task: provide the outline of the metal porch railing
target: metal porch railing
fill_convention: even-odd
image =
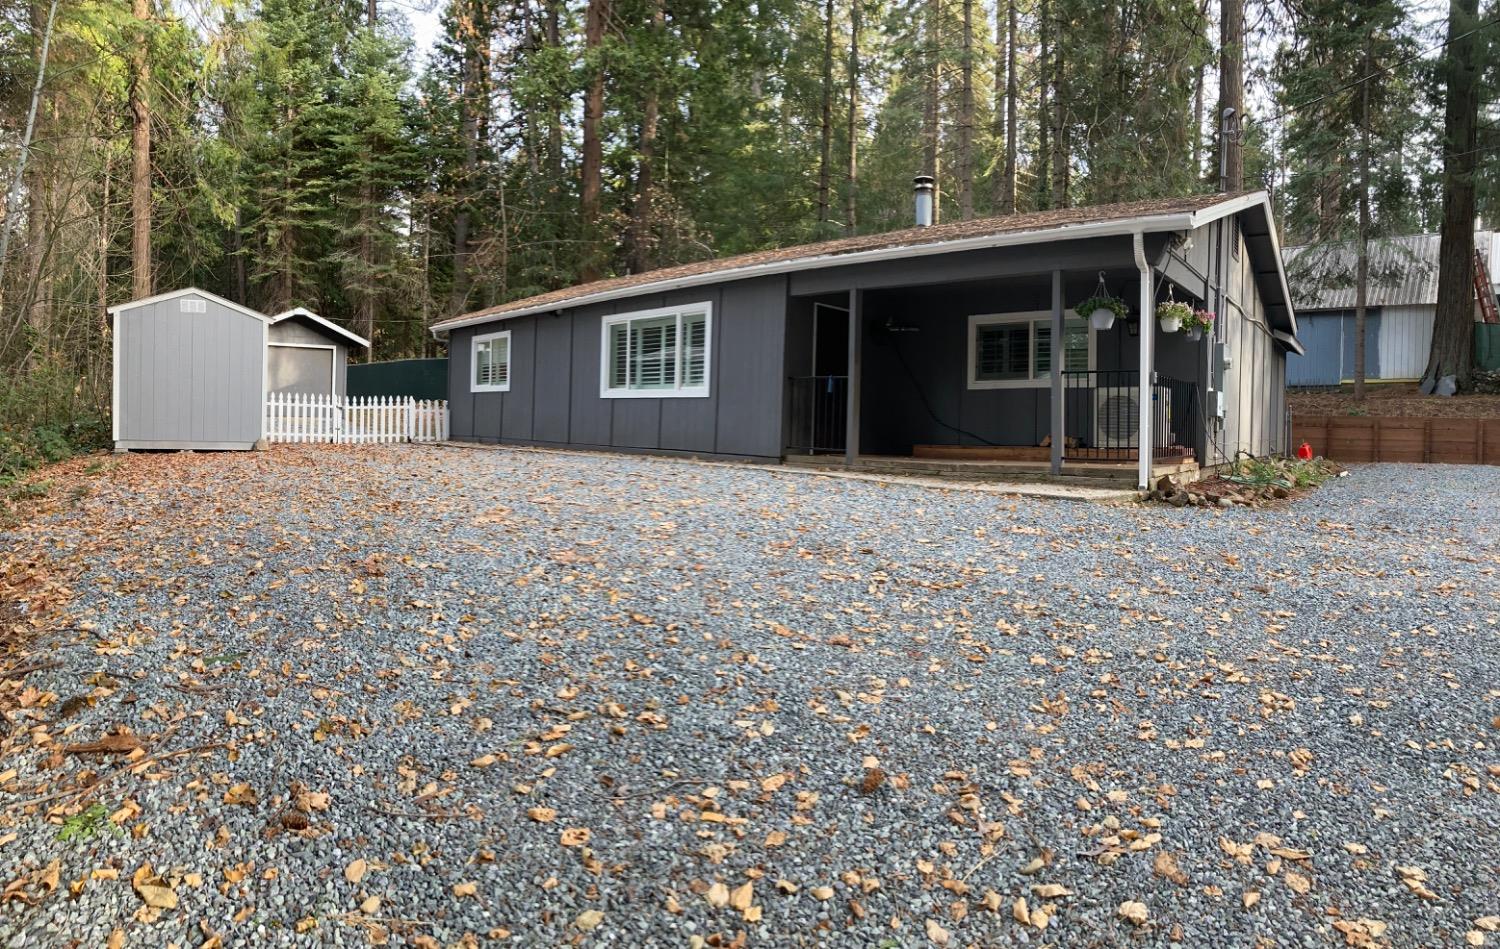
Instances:
[[[788,382],[788,420],[787,451],[811,454],[844,451],[846,446],[849,381],[847,376],[824,375],[817,376],[789,377]]]
[[[1064,458],[1069,461],[1133,461],[1139,458],[1139,372],[1135,370],[1064,371],[1063,376],[1065,449]],[[1152,458],[1157,459],[1196,457],[1198,451],[1200,406],[1196,385],[1154,372],[1150,388],[1152,407]]]

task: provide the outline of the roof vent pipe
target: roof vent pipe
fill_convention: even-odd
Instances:
[[[927,227],[933,224],[933,205],[935,190],[935,177],[928,175],[919,175],[914,178],[915,226],[920,227]]]

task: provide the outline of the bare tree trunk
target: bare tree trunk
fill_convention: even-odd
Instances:
[[[845,228],[849,235],[857,234],[858,149],[860,125],[860,58],[859,47],[862,24],[862,0],[851,0],[851,37],[848,62],[847,156],[846,167],[847,182],[846,191]]]
[[[817,202],[818,235],[826,237],[831,219],[832,189],[831,185],[833,132],[833,67],[834,5],[833,0],[824,0],[824,40],[822,64],[820,143],[820,155]]]
[[[1067,126],[1067,98],[1064,55],[1062,48],[1063,31],[1055,29],[1052,59],[1052,121],[1051,144],[1052,163],[1051,180],[1051,208],[1064,208],[1068,206],[1069,179],[1069,138]]]
[[[1443,217],[1441,227],[1438,295],[1432,345],[1424,379],[1434,382],[1449,374],[1456,377],[1460,389],[1467,387],[1472,376],[1473,331],[1475,181],[1478,169],[1479,56],[1477,38],[1471,33],[1478,24],[1478,0],[1449,0],[1448,44],[1444,64],[1447,91],[1443,145]]]
[[[563,144],[562,119],[555,99],[548,104],[547,153],[547,162],[551,181],[560,183],[563,179]],[[547,0],[544,24],[545,43],[550,49],[555,50],[561,46],[559,8],[562,0]]]
[[[472,227],[471,209],[479,163],[480,111],[488,108],[488,97],[484,95],[485,81],[480,43],[488,43],[488,30],[478,22],[478,4],[469,3],[465,20],[460,25],[463,41],[463,89],[460,101],[460,128],[463,141],[463,161],[453,222],[452,277],[449,306],[450,315],[460,314],[467,308],[470,286],[471,231]]]
[[[995,109],[998,136],[1003,142],[1004,162],[995,197],[996,213],[1003,215],[1013,214],[1016,210],[1017,114],[1018,79],[1016,74],[1017,0],[1006,0],[1002,7],[997,7]]]
[[[1203,149],[1203,125],[1205,97],[1205,82],[1206,64],[1200,62],[1195,71],[1194,82],[1193,115],[1193,126],[1191,139],[1193,178],[1195,182],[1201,180],[1203,173],[1202,165]],[[1208,0],[1201,0],[1198,10],[1197,32],[1201,37],[1205,30],[1208,5]]]
[[[152,222],[151,124],[148,88],[150,77],[148,53],[150,12],[147,0],[133,0],[133,17],[137,22],[139,34],[135,40],[129,88],[129,102],[132,118],[132,242],[133,295],[136,299],[152,296],[151,226]]]
[[[1356,401],[1364,401],[1366,393],[1366,335],[1369,269],[1370,205],[1370,171],[1369,94],[1370,84],[1366,82],[1360,85],[1360,163],[1356,273],[1354,370],[1354,397]],[[1361,75],[1370,75],[1370,58],[1368,44]],[[1374,40],[1367,36],[1367,44]]]
[[[960,96],[960,112],[957,149],[958,179],[958,196],[961,220],[971,220],[974,216],[974,143],[975,99],[973,80],[973,0],[963,0],[962,7],[963,27]]]
[[[1224,170],[1221,190],[1234,193],[1244,188],[1243,149],[1238,130],[1243,127],[1244,113],[1243,84],[1244,0],[1221,0],[1220,87],[1219,113],[1216,123],[1221,129],[1220,138],[1221,160]],[[1234,132],[1226,135],[1221,131],[1226,108],[1234,110]]]
[[[585,45],[590,61],[591,76],[585,100],[582,136],[581,177],[581,199],[580,203],[583,249],[579,280],[585,283],[599,279],[602,275],[601,221],[602,183],[602,151],[601,128],[603,115],[605,70],[601,58],[605,25],[609,12],[609,0],[589,0],[586,13],[585,32]]]
[[[639,138],[639,160],[636,195],[632,214],[629,267],[632,272],[640,273],[653,269],[654,222],[653,217],[654,162],[659,119],[659,76],[654,66],[644,106]],[[657,0],[652,17],[652,32],[659,34],[664,26],[664,0]]]
[[[1049,185],[1050,149],[1049,133],[1051,109],[1049,96],[1051,47],[1050,6],[1049,0],[1038,0],[1038,52],[1036,68],[1037,106],[1035,115],[1038,130],[1036,151],[1033,157],[1035,208],[1046,209],[1051,206],[1051,189]]]
[[[928,0],[926,51],[929,60],[923,122],[923,172],[934,179],[932,223],[939,224],[941,216],[941,196],[943,189],[940,174],[941,151],[940,132],[941,109],[939,100],[941,91],[941,59],[942,51],[939,35],[941,8],[941,0]]]

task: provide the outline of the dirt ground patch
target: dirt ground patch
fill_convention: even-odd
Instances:
[[[1446,397],[1423,396],[1415,383],[1367,386],[1367,397],[1362,404],[1354,400],[1351,386],[1343,386],[1336,390],[1289,392],[1286,398],[1293,415],[1360,415],[1414,418],[1455,418],[1500,419],[1500,395],[1481,394]]]

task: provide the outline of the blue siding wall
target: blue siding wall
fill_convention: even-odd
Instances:
[[[1335,311],[1320,313],[1298,313],[1298,337],[1306,352],[1303,356],[1292,353],[1287,356],[1287,385],[1292,386],[1332,386],[1353,377],[1355,339],[1353,311]],[[1367,311],[1365,331],[1366,341],[1366,377],[1370,379],[1380,378],[1380,311]]]

